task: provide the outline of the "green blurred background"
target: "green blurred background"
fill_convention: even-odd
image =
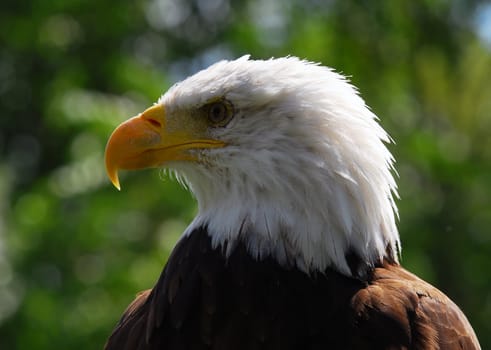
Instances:
[[[140,0],[136,1],[30,0],[2,0],[0,7],[0,349],[100,349],[120,315],[137,291],[153,286],[177,238],[195,214],[195,204],[189,194],[157,170],[122,174],[122,192],[116,191],[105,177],[103,158],[105,142],[117,124],[150,106],[171,84],[220,59],[251,53],[256,59],[292,55],[328,64],[351,78],[397,144],[389,146],[396,157],[401,199],[399,226],[403,244],[402,265],[441,288],[462,307],[475,328],[484,349],[491,349],[491,66],[491,5],[483,1],[433,0],[414,1],[228,0]]]

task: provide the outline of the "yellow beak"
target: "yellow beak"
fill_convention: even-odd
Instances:
[[[187,152],[192,149],[198,149],[224,147],[225,143],[221,141],[210,139],[200,139],[188,128],[179,128],[170,132],[167,127],[165,108],[162,104],[158,104],[148,109],[141,114],[124,122],[114,130],[106,146],[105,157],[106,173],[113,184],[119,191],[120,187],[118,175],[118,169],[138,169],[161,166],[170,161],[197,160],[197,155]]]

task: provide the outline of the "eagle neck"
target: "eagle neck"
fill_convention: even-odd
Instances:
[[[363,275],[367,269],[380,263],[385,257],[397,262],[398,246],[399,242],[390,201],[364,203],[360,193],[362,184],[345,175],[316,170],[315,172],[304,171],[301,177],[286,173],[277,176],[277,181],[271,182],[269,186],[261,186],[254,177],[232,176],[235,180],[234,186],[227,187],[227,181],[211,181],[205,186],[196,186],[197,181],[187,181],[198,200],[199,213],[185,232],[187,236],[200,227],[206,227],[213,246],[222,248],[226,256],[230,255],[238,244],[244,244],[253,258],[261,260],[271,257],[277,260],[282,266],[293,266],[307,273],[323,271],[330,267],[348,276],[356,276]],[[315,177],[307,177],[308,173],[321,174]],[[228,179],[232,174],[226,174]],[[381,208],[384,204],[389,207]]]

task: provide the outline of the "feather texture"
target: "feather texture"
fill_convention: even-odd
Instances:
[[[202,162],[177,162],[165,165],[174,169],[198,199],[199,212],[187,233],[205,224],[209,226],[213,236],[213,245],[218,246],[236,240],[241,233],[236,227],[258,233],[248,239],[248,249],[254,257],[273,255],[284,264],[294,264],[305,271],[322,270],[331,265],[346,275],[350,273],[345,257],[346,251],[353,250],[368,263],[374,264],[385,256],[388,248],[392,257],[398,259],[400,242],[395,221],[397,213],[393,198],[397,193],[392,171],[393,159],[385,144],[390,138],[377,122],[376,116],[369,110],[357,91],[346,79],[329,68],[291,57],[260,61],[244,57],[233,61],[222,61],[173,86],[159,101],[165,108],[169,123],[198,108],[208,100],[225,99],[234,106],[235,116],[226,127],[210,129],[210,137],[228,143],[224,148],[198,151]]]
[[[178,243],[154,289],[141,293],[128,308],[106,345],[107,350],[245,349],[255,350],[324,349],[378,349],[451,350],[480,348],[474,332],[460,309],[441,292],[396,264],[386,261],[371,269],[365,279],[350,278],[331,269],[309,275],[299,270],[283,267],[270,256],[258,261],[250,256],[244,243],[240,242],[226,259],[221,249],[213,248],[210,236],[205,229],[198,229]]]

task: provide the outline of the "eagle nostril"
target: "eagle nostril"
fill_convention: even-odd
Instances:
[[[149,123],[155,127],[160,129],[162,126],[161,122],[160,122],[157,120],[150,118],[145,118]]]

